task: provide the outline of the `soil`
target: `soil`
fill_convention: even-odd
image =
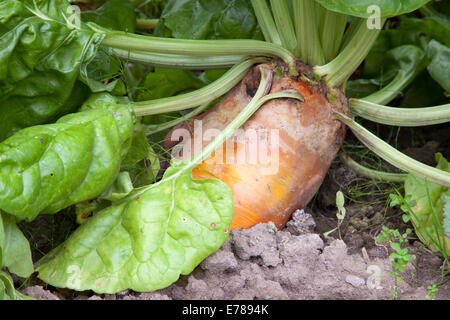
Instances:
[[[329,300],[391,300],[394,288],[399,300],[418,300],[429,299],[450,300],[450,283],[445,282],[449,277],[442,271],[443,259],[423,246],[412,232],[406,247],[412,259],[399,276],[403,279],[396,284],[392,272],[391,250],[387,244],[379,244],[375,240],[383,225],[404,232],[411,225],[404,224],[399,208],[390,208],[387,201],[389,190],[401,189],[401,185],[376,184],[358,177],[336,159],[316,197],[306,210],[297,210],[283,230],[278,230],[273,223],[261,224],[247,230],[233,230],[222,248],[202,262],[191,275],[183,276],[168,288],[152,293],[121,292],[113,295],[97,295],[92,292],[78,292],[46,286],[37,279],[31,279],[22,292],[34,298],[52,300],[60,299],[91,300],[190,300],[194,299],[277,300]],[[422,161],[433,163],[429,155],[440,151],[449,159],[448,126],[438,128],[433,134],[442,133],[436,138],[425,141],[420,149],[402,141],[411,141],[409,136],[399,140],[399,149]],[[69,219],[74,216],[70,214],[39,218],[41,230],[38,238],[31,237],[30,242],[34,244],[35,261],[52,247],[63,240],[45,233],[56,225],[60,227],[67,224],[66,235],[71,233]],[[336,193],[339,189],[345,192],[347,215],[340,227],[340,234],[336,231],[324,238],[324,233],[336,228]],[[364,181],[369,185],[357,196],[351,195],[354,189],[361,186]],[[434,284],[438,285],[435,297],[428,290]],[[381,195],[377,195],[376,190],[382,190]]]
[[[349,235],[346,242],[330,238],[325,240],[316,231],[317,225],[312,215],[299,210],[295,212],[292,219],[282,231],[276,230],[274,223],[260,224],[248,230],[233,230],[228,240],[220,250],[209,257],[189,276],[183,276],[174,284],[166,289],[151,293],[122,292],[114,295],[94,295],[90,293],[76,293],[65,290],[47,290],[36,284],[25,289],[23,293],[39,299],[114,300],[166,300],[229,299],[240,300],[335,299],[353,300],[358,299],[392,299],[391,293],[394,288],[394,280],[390,273],[392,269],[388,248],[383,246],[373,246],[367,250],[363,235]],[[438,271],[442,264],[441,258],[426,251],[417,243],[408,247],[413,263],[406,266],[405,272],[400,275],[404,281],[400,282],[397,289],[399,299],[408,299],[421,300],[426,298],[428,286],[441,281],[441,276]],[[450,286],[445,284],[440,286],[436,299],[450,299]]]

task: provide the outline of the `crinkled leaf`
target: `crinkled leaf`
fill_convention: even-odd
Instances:
[[[395,77],[400,78],[407,78],[412,74],[419,74],[424,68],[424,62],[425,54],[421,48],[413,45],[401,45],[384,53],[385,58],[381,61],[377,61],[378,69],[378,76],[373,79],[360,79],[353,81],[349,81],[347,91],[348,97],[361,98],[364,93],[372,93],[379,90],[390,83]],[[375,62],[369,58],[367,64],[369,69],[371,64]],[[411,82],[414,78],[408,80]]]
[[[107,192],[104,193],[100,198],[106,200],[113,202],[117,201],[124,198],[132,192],[134,188],[130,176],[128,172],[121,172],[118,176],[116,180]]]
[[[420,8],[431,0],[315,0],[324,7],[332,11],[359,17],[367,18],[372,16],[375,13],[369,9],[373,6],[377,6],[379,8],[381,17],[390,17],[397,16],[414,11]]]
[[[135,122],[132,135],[132,142],[129,148],[127,149],[121,164],[121,171],[129,172],[134,186],[140,186],[150,184],[154,182],[158,173],[160,170],[160,164],[158,156],[150,145],[139,121],[140,119]],[[113,104],[117,104],[120,100],[127,101],[126,99],[119,99],[106,93],[99,93],[91,96],[91,98],[86,101],[81,110],[96,109]]]
[[[73,91],[81,66],[94,57],[96,50],[102,39],[103,35],[92,32],[89,28],[82,26],[78,29],[76,25],[76,19],[68,1],[62,0],[5,0],[0,3],[0,121],[2,125],[0,129],[0,142],[16,131],[29,126],[46,123],[56,120],[61,115],[75,111],[80,105],[73,102]],[[69,24],[66,20],[74,22]]]
[[[444,44],[449,41],[448,32],[450,28],[449,22],[441,17],[438,23],[437,13],[420,19],[401,16],[399,26],[394,29],[382,31],[367,57],[364,64],[361,79],[354,80],[347,83],[346,92],[349,97],[363,98],[379,90],[390,82],[395,74],[395,66],[396,62],[393,56],[385,53],[400,46],[411,45],[422,48],[426,53],[426,58],[423,62],[425,66],[431,63],[430,69],[420,73],[405,91],[400,105],[407,107],[421,107],[448,103],[448,98],[445,97],[444,85],[448,83],[447,76],[449,72],[438,72],[447,68],[447,48],[435,41],[431,41],[432,37]],[[428,75],[434,72],[433,79]],[[435,79],[441,79],[439,84]]]
[[[154,185],[141,194],[127,201],[112,206],[98,213],[75,231],[69,239],[41,260],[38,267],[40,278],[46,282],[57,287],[79,290],[92,290],[98,293],[113,293],[128,289],[147,292],[165,288],[177,280],[180,275],[188,275],[204,259],[217,250],[227,238],[233,214],[232,194],[230,189],[220,180],[193,180],[191,171]],[[174,175],[180,169],[172,167],[166,171],[164,179]]]
[[[147,145],[148,149],[144,159],[139,162],[132,165],[126,166],[122,166],[122,171],[127,171],[130,175],[132,182],[135,187],[139,187],[151,184],[155,182],[161,169],[161,165],[159,155],[155,152],[151,146]]]
[[[96,10],[94,11],[81,11],[81,21],[92,22],[109,29],[133,33],[136,31],[136,16],[135,12],[134,7],[131,3],[120,0],[109,0]]]
[[[450,102],[450,98],[446,97],[445,92],[441,86],[430,76],[427,70],[423,70],[416,78],[412,83],[407,89],[404,94],[399,105],[403,107],[416,107],[433,106],[442,105]]]
[[[141,126],[139,122],[135,127],[133,133],[133,137],[131,146],[125,158],[122,162],[122,166],[126,166],[125,167],[134,165],[139,162],[146,158],[149,153],[151,149],[150,145],[144,132],[142,125]]]
[[[450,92],[450,36],[450,16],[448,16],[443,13],[437,11],[431,6],[429,4],[424,12],[426,13],[425,17],[420,19],[416,18],[405,17],[400,20],[400,26],[396,32],[404,36],[413,34],[417,37],[419,36],[423,37],[422,44],[426,49],[428,58],[430,61],[430,65],[428,66],[428,70],[433,79],[439,83],[447,92]]]
[[[443,186],[434,183],[419,179],[410,174],[405,182],[405,197],[410,196],[412,201],[415,201],[415,206],[411,208],[412,212],[411,216],[411,220],[415,228],[416,233],[423,243],[433,250],[438,250],[444,248],[446,240],[443,231],[443,217],[444,199],[450,195],[450,188]],[[440,153],[435,156],[438,163],[437,168],[444,171],[450,172],[450,164]]]
[[[207,84],[199,79],[192,71],[172,69],[156,68],[151,72],[147,73],[145,77],[136,88],[135,96],[137,101],[144,101],[168,97],[195,90],[203,87]],[[172,112],[163,114],[150,116],[142,118],[143,124],[149,124],[154,125],[168,122],[181,116],[181,112]],[[170,128],[159,132],[151,137],[151,140],[156,142],[163,141]]]
[[[262,35],[254,13],[250,1],[246,0],[167,0],[160,18],[160,22],[155,31],[155,35],[160,36],[167,36],[176,38],[193,39],[262,39]]]
[[[3,260],[3,266],[8,268],[9,272],[17,275],[21,277],[29,277],[34,271],[31,255],[31,251],[28,240],[24,236],[16,224],[16,220],[13,216],[0,212],[0,218],[3,222],[4,230]]]
[[[439,83],[442,88],[449,92],[450,92],[450,39],[450,13],[439,12],[429,5],[424,9],[425,17],[420,19],[414,18],[405,18],[401,19],[399,30],[402,34],[411,33],[422,36],[423,37],[422,41],[424,48],[426,48],[428,58],[430,61],[428,68],[429,73],[435,81]]]
[[[431,61],[428,67],[428,71],[433,79],[439,83],[447,92],[450,92],[450,48],[434,40],[429,43],[427,53],[428,57]]]
[[[417,18],[407,18],[405,17],[400,20],[401,23],[398,32],[404,34],[409,33],[413,33],[417,35],[417,36],[424,35],[450,46],[450,40],[448,36],[450,29],[450,25],[443,24],[438,20],[433,17],[427,17],[419,19]]]
[[[15,290],[13,281],[10,275],[0,270],[0,300],[35,300],[32,298],[24,295],[19,292],[20,291]]]
[[[402,17],[401,20],[400,30],[406,30],[414,32],[417,34],[426,35],[450,47],[450,41],[448,34],[450,31],[450,6],[448,1],[440,1],[439,5],[431,3],[422,8],[421,13],[425,16],[422,18],[406,17]],[[436,9],[439,8],[439,11]]]
[[[54,124],[31,127],[20,131],[0,144],[0,209],[21,219],[33,220],[39,213],[55,213],[64,208],[76,203],[97,197],[110,187],[118,175],[121,161],[126,154],[131,143],[131,139],[134,116],[130,107],[98,102],[94,110],[94,102],[90,100],[90,105],[85,107],[84,111],[63,117]]]
[[[381,89],[386,82],[382,82],[377,79],[359,79],[353,80],[347,82],[345,90],[346,90],[346,96],[352,98],[360,99],[366,97],[375,92]]]
[[[139,90],[137,96],[137,101],[143,101],[157,99],[171,96],[201,88],[207,84],[196,77],[192,71],[172,69],[156,68],[153,72],[149,72],[139,87]]]
[[[120,59],[112,56],[106,48],[100,47],[96,55],[81,73],[82,79],[91,89],[94,92],[100,92],[105,91],[110,92],[114,92],[120,89],[123,85],[122,80],[117,76],[120,74],[121,66]],[[133,33],[136,31],[136,16],[133,4],[126,2],[116,0],[112,1],[108,1],[95,11],[81,11],[81,20],[84,22],[92,22],[105,28]],[[120,95],[123,95],[127,92],[116,92]],[[109,80],[114,79],[113,82]]]
[[[382,31],[371,49],[365,61],[364,68],[362,76],[365,78],[376,78],[380,76],[380,74],[384,74],[388,73],[388,69],[395,65],[395,57],[385,54],[389,51],[398,47],[406,45],[412,45],[417,47],[421,47],[421,43],[419,35],[417,33],[408,31],[401,31],[397,29],[392,29],[388,30]],[[384,79],[389,82],[389,79],[385,74]]]
[[[80,80],[88,86],[91,91],[95,93],[102,92],[106,92],[115,93],[117,90],[119,95],[124,95],[126,92],[120,90],[123,83],[119,76],[121,68],[121,60],[110,55],[105,47],[100,47],[96,55],[89,64],[85,64],[82,68],[80,74]]]

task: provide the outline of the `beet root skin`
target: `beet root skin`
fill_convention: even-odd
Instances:
[[[311,79],[310,67],[298,62],[300,76],[293,78],[285,74],[276,76],[272,84],[271,93],[288,90],[299,92],[304,98],[304,102],[292,99],[278,99],[267,102],[210,158],[193,170],[193,176],[197,179],[217,178],[226,183],[232,189],[235,214],[231,225],[232,229],[249,228],[259,223],[274,222],[279,229],[283,228],[295,210],[304,208],[309,203],[320,187],[332,162],[343,143],[346,130],[344,124],[334,118],[334,110],[347,114],[348,110],[347,100],[342,92],[328,88],[325,83]],[[168,134],[165,147],[170,148],[182,141],[176,133],[181,129],[189,132],[193,137],[183,141],[183,152],[176,157],[186,156],[185,147],[190,148],[190,157],[199,151],[200,145],[204,147],[214,138],[214,134],[224,129],[251,100],[258,86],[260,78],[260,68],[272,68],[276,73],[281,69],[277,66],[267,64],[253,67],[243,80],[234,88],[216,105],[212,109],[198,117],[176,127]],[[192,129],[198,127],[201,120],[201,132]]]

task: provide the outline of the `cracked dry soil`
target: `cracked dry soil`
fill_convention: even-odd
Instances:
[[[394,287],[394,280],[390,273],[392,269],[388,248],[380,246],[367,250],[363,247],[356,249],[340,240],[330,239],[325,240],[315,232],[316,224],[312,216],[302,211],[296,211],[284,230],[278,231],[272,223],[259,225],[247,230],[233,230],[229,238],[220,250],[209,257],[189,276],[182,276],[176,283],[165,289],[150,293],[138,293],[126,291],[113,295],[95,295],[87,292],[77,293],[58,290],[51,291],[37,285],[26,288],[23,293],[40,299],[141,300],[200,300],[209,299],[220,300],[224,299],[245,300],[303,300],[307,299],[322,300],[326,299],[339,300],[377,300],[392,299],[391,292]],[[423,300],[427,295],[427,287],[440,280],[439,269],[442,263],[439,257],[423,253],[416,246],[409,246],[413,262],[407,265],[397,289],[399,299]],[[450,299],[450,286],[445,284],[440,286],[436,299]]]

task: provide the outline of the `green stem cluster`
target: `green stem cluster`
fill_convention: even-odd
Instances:
[[[325,61],[332,61],[337,55],[341,46],[347,23],[348,17],[347,15],[337,13],[327,10],[325,14],[323,27],[321,35],[321,44],[323,51]]]
[[[318,65],[325,63],[325,59],[320,40],[319,30],[317,18],[317,10],[316,6],[318,6],[314,0],[293,0],[293,6],[297,38],[297,49],[300,53],[300,55],[305,62],[309,64]]]
[[[345,83],[364,60],[372,47],[381,30],[375,29],[369,29],[365,20],[360,20],[353,36],[346,46],[334,60],[327,64],[322,66],[316,66],[314,70],[319,76],[327,76],[327,83],[332,87],[340,86]],[[384,25],[385,19],[382,20]]]
[[[260,26],[264,35],[266,41],[271,42],[278,45],[282,44],[280,36],[277,29],[270,9],[266,1],[256,0],[251,0],[252,5],[253,7]]]
[[[292,51],[295,55],[297,43],[296,36],[293,25],[291,20],[287,2],[285,1],[274,0],[270,0],[271,5],[273,13],[275,19],[275,23],[279,32],[279,33],[283,47],[287,48],[291,53]]]

